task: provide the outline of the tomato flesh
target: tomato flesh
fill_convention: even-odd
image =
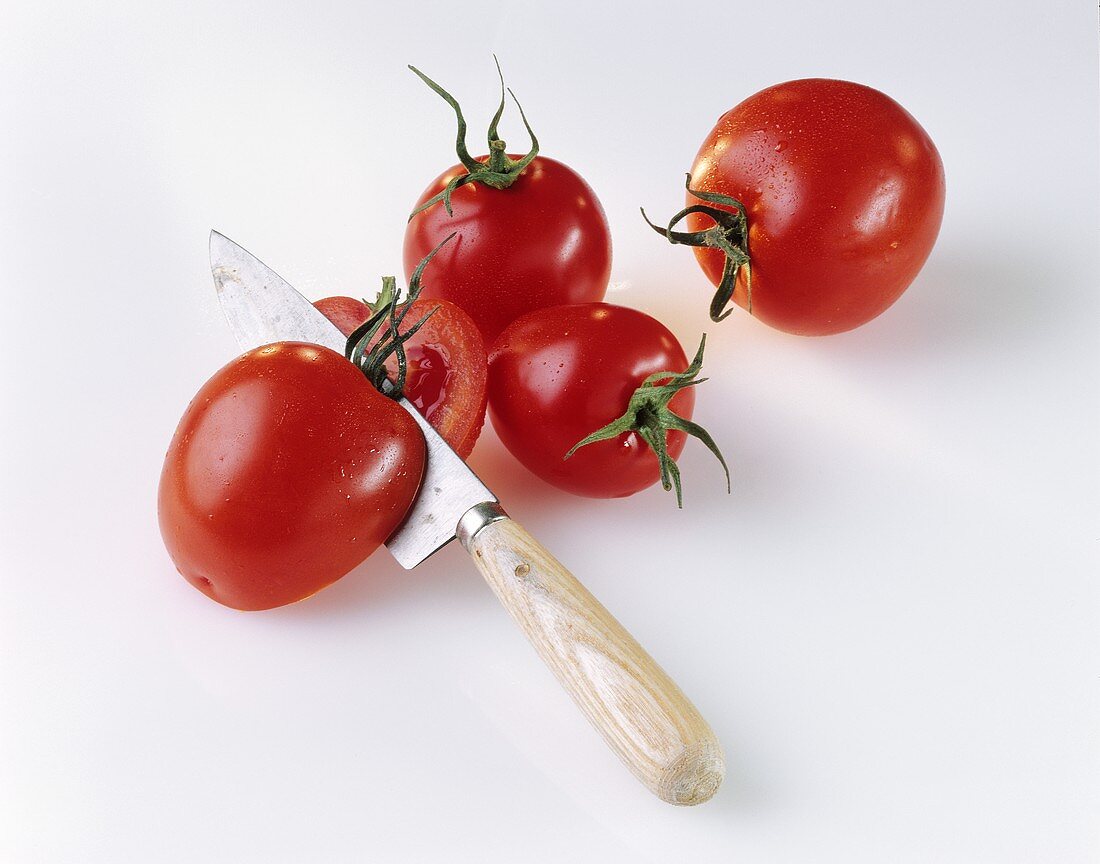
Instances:
[[[733,196],[744,204],[749,222],[749,253],[752,263],[752,314],[773,327],[796,334],[823,335],[847,331],[874,318],[895,302],[920,271],[937,238],[944,210],[945,180],[940,156],[927,133],[905,109],[881,92],[859,84],[827,79],[805,79],[777,85],[755,94],[723,115],[700,148],[691,172],[691,189]],[[725,256],[713,247],[694,250],[702,269],[716,286],[720,282]],[[742,270],[734,295],[736,304],[749,308],[747,275]],[[687,219],[688,230],[704,230],[714,223],[696,213]],[[702,203],[688,193],[687,204]]]
[[[427,314],[431,315],[421,328],[405,343],[406,361],[405,395],[456,452],[465,459],[472,452],[484,423],[488,372],[485,346],[480,331],[462,309],[447,301],[419,299],[413,303],[402,324],[402,331],[408,330]],[[348,297],[329,297],[314,303],[347,337],[372,314],[366,304]],[[392,356],[385,364],[392,380],[398,372],[396,360]]]
[[[539,155],[507,189],[495,189],[473,181],[453,191],[451,217],[440,202],[412,217],[405,232],[404,266],[408,278],[423,258],[455,231],[458,235],[436,255],[425,277],[421,299],[445,299],[463,308],[479,327],[488,345],[517,316],[545,306],[601,300],[606,292],[611,266],[611,236],[602,206],[591,188],[575,171],[558,161]],[[458,164],[436,178],[418,199],[417,208],[443,190],[449,181],[467,172]]]
[[[276,343],[247,352],[216,373],[199,391],[183,415],[166,455],[158,493],[158,514],[164,542],[179,572],[194,586],[222,604],[241,610],[267,609],[301,600],[341,577],[370,555],[402,521],[418,490],[426,459],[424,438],[415,421],[398,405],[375,390],[358,369],[330,349],[304,343]]]
[[[542,308],[517,319],[502,332],[489,355],[489,412],[495,431],[510,452],[535,475],[565,491],[590,497],[611,498],[631,495],[656,483],[661,478],[657,457],[636,432],[630,432],[580,448],[566,461],[563,456],[584,437],[622,415],[632,394],[647,376],[660,371],[683,372],[689,362],[675,336],[662,323],[638,310],[606,303],[589,303]],[[690,420],[694,406],[694,388],[683,389],[668,404],[675,413]],[[681,431],[666,432],[666,445],[673,460],[681,454],[687,437]]]
[[[447,391],[455,374],[450,361],[449,353],[444,345],[437,343],[421,343],[406,349],[407,357],[407,369],[406,386],[409,393],[409,399],[425,417],[436,417],[447,398]]]

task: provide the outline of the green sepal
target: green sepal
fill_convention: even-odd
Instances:
[[[374,387],[385,395],[398,399],[403,395],[407,372],[407,358],[403,344],[420,329],[437,309],[432,309],[403,333],[400,328],[413,302],[418,298],[422,288],[422,275],[428,264],[441,248],[455,237],[453,232],[434,248],[417,266],[410,279],[406,297],[403,301],[398,291],[395,276],[382,276],[382,288],[374,301],[366,304],[372,311],[371,316],[348,336],[344,355],[361,370]],[[396,358],[398,369],[396,380],[388,379],[385,362],[392,355]],[[372,347],[371,341],[386,324],[386,334]]]
[[[414,66],[408,67],[454,110],[457,118],[456,152],[460,162],[469,172],[452,179],[442,191],[418,207],[410,214],[409,219],[442,201],[449,216],[453,215],[451,198],[454,191],[469,182],[478,182],[496,189],[507,189],[539,153],[539,144],[520,103],[511,90],[506,88],[499,62],[494,54],[501,89],[500,102],[489,126],[487,135],[489,156],[486,162],[479,161],[470,154],[466,144],[467,125],[458,102],[452,95]],[[511,159],[506,152],[506,143],[498,137],[498,125],[506,105],[505,92],[511,96],[517,107],[531,142],[529,151],[519,159]]]
[[[708,379],[697,377],[701,371],[706,337],[704,333],[692,363],[682,373],[658,372],[647,376],[631,396],[625,413],[615,420],[590,434],[573,446],[563,458],[568,459],[580,448],[592,443],[615,438],[627,432],[636,432],[650,447],[658,458],[662,486],[667,491],[675,488],[678,507],[683,508],[680,470],[667,451],[666,432],[673,430],[680,431],[701,441],[716,457],[724,469],[728,493],[730,489],[730,476],[727,463],[710,434],[702,426],[672,412],[668,404],[676,394],[685,388],[695,386]]]
[[[748,245],[749,239],[748,221],[744,205],[738,199],[725,195],[690,189],[691,175],[687,174],[685,186],[689,193],[708,203],[688,206],[677,213],[669,220],[667,227],[663,228],[652,223],[642,207],[641,213],[647,224],[671,243],[699,247],[718,248],[725,256],[721,279],[710,305],[710,318],[716,322],[723,320],[732,310],[730,306],[740,271],[745,269],[746,279],[747,311],[752,315],[752,271]],[[693,232],[675,231],[675,225],[692,213],[701,213],[716,223],[708,229]],[[721,207],[707,206],[715,203]]]

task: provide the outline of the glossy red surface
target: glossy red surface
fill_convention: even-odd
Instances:
[[[824,79],[805,79],[777,85],[755,94],[722,116],[700,149],[692,170],[692,188],[734,196],[745,205],[750,225],[749,251],[752,261],[753,315],[771,326],[796,334],[821,335],[849,330],[879,315],[900,296],[924,264],[938,235],[944,209],[945,185],[942,162],[930,137],[907,111],[883,93],[856,83]],[[713,248],[696,248],[697,258],[714,285],[719,283],[725,256]],[[714,223],[702,215],[688,217],[689,230],[703,230]],[[748,303],[743,273],[733,299],[744,308]],[[689,193],[688,204],[701,203]]]
[[[218,602],[242,610],[268,609],[305,598],[344,575],[372,553],[401,522],[419,487],[425,464],[425,443],[419,428],[405,410],[376,391],[353,365],[327,348],[305,343],[277,343],[245,353],[216,373],[199,391],[186,410],[169,447],[160,480],[158,506],[161,534],[178,571],[193,585]]]
[[[446,346],[440,343],[420,343],[406,349],[406,389],[410,400],[425,417],[433,417],[441,410],[447,398],[449,389],[455,384],[456,373],[451,363],[449,351]]]
[[[603,302],[543,308],[516,320],[500,335],[489,356],[489,408],[493,426],[509,451],[532,472],[553,485],[576,494],[604,498],[629,496],[659,481],[658,460],[647,444],[634,432],[582,447],[566,461],[563,455],[580,440],[623,414],[636,387],[650,374],[662,371],[683,372],[689,363],[677,339],[662,323],[640,311]],[[679,392],[669,403],[674,412],[690,420],[694,406],[693,388]],[[667,432],[669,454],[675,459],[682,451],[686,440],[682,432]]]
[[[437,254],[425,275],[422,299],[441,298],[458,304],[474,319],[489,344],[517,316],[545,306],[601,300],[606,292],[611,266],[611,238],[604,212],[591,187],[569,166],[540,155],[509,188],[498,190],[474,182],[457,189],[452,198],[453,216],[439,203],[413,217],[406,230],[404,249],[405,276],[410,276],[418,263],[453,231],[458,235]],[[434,180],[417,201],[416,207],[440,192],[451,179],[466,172],[462,166],[454,166]]]

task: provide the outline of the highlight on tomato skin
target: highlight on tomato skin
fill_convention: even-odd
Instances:
[[[302,600],[342,577],[376,550],[402,521],[420,486],[427,450],[421,429],[403,408],[374,389],[362,372],[335,352],[314,344],[287,342],[258,347],[231,361],[203,385],[184,413],[167,452],[158,488],[158,515],[163,541],[177,569],[191,584],[221,604],[240,610],[268,609]]]
[[[484,341],[476,325],[461,308],[447,301],[418,299],[413,303],[400,330],[404,334],[425,316],[429,316],[422,326],[405,344],[407,370],[404,394],[452,448],[464,459],[470,455],[483,428],[486,410],[488,366]],[[372,313],[367,304],[349,297],[337,296],[317,300],[314,305],[347,336],[363,323]],[[391,378],[397,374],[396,360],[392,357],[385,363]],[[376,338],[382,338],[389,330],[385,326]]]
[[[433,263],[431,279],[424,287],[421,299],[445,299],[462,307],[477,324],[489,345],[512,320],[535,309],[569,303],[592,302],[604,299],[610,278],[612,254],[610,230],[602,206],[594,191],[575,170],[556,160],[539,155],[508,189],[495,189],[474,183],[456,189],[451,199],[453,215],[449,216],[441,204],[412,216],[405,233],[404,262],[407,276],[430,250],[452,231],[459,232],[454,243],[440,252]],[[440,192],[464,167],[457,165],[443,172],[425,188],[415,206],[420,206]]]
[[[943,216],[946,190],[942,160],[932,140],[914,117],[892,98],[866,85],[831,79],[804,79],[781,83],[754,94],[723,114],[701,145],[688,178],[687,207],[712,206],[729,214],[737,209],[696,196],[724,196],[740,204],[748,224],[747,242],[732,224],[724,234],[750,261],[734,271],[732,301],[772,327],[798,335],[826,335],[844,332],[869,322],[890,307],[913,282],[935,245]],[[697,261],[715,287],[731,274],[728,255],[701,240],[697,233],[716,229],[715,220],[704,211],[687,214],[677,242],[693,245]],[[711,310],[717,321],[723,310]]]
[[[565,491],[589,497],[606,498],[630,496],[662,480],[659,459],[638,431],[628,431],[572,449],[593,433],[622,418],[636,392],[647,378],[661,372],[682,373],[691,365],[676,337],[661,322],[638,310],[606,303],[588,303],[547,307],[521,317],[505,328],[491,350],[489,361],[489,413],[493,426],[506,448],[535,475]],[[668,411],[689,422],[695,405],[694,386],[685,386],[666,399]],[[660,432],[672,462],[682,453],[687,436],[676,428]]]

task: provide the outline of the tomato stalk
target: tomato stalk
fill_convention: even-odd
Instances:
[[[675,430],[697,438],[713,453],[723,467],[729,493],[730,479],[728,465],[710,434],[701,426],[672,412],[668,404],[679,391],[702,383],[708,379],[697,377],[701,370],[706,338],[704,333],[692,363],[681,373],[662,371],[647,376],[631,396],[625,413],[602,428],[591,433],[572,447],[563,458],[568,459],[580,448],[592,443],[614,438],[628,432],[636,432],[657,455],[662,485],[666,492],[675,487],[678,506],[682,510],[683,503],[680,471],[675,461],[668,453],[666,438],[667,432]]]
[[[346,358],[359,368],[376,389],[396,400],[403,395],[407,372],[407,361],[404,345],[426,322],[437,309],[433,309],[402,333],[400,327],[422,288],[422,275],[428,264],[441,248],[455,237],[453,232],[434,248],[418,265],[410,278],[406,298],[402,303],[394,276],[382,276],[382,289],[373,303],[368,304],[373,314],[348,336],[345,351]],[[392,353],[396,359],[398,370],[395,380],[389,379],[385,363]],[[385,334],[372,347],[371,342],[385,325]]]
[[[467,125],[458,102],[452,95],[414,66],[408,67],[455,111],[457,119],[457,131],[456,150],[459,160],[468,173],[455,178],[448,183],[444,190],[419,206],[409,216],[410,221],[416,215],[442,201],[448,215],[453,215],[450,198],[456,189],[471,182],[478,182],[495,189],[507,189],[539,153],[539,143],[525,115],[521,105],[511,89],[507,89],[517,107],[531,142],[530,150],[520,159],[511,159],[506,152],[506,143],[498,136],[498,125],[505,107],[505,84],[499,62],[494,54],[501,90],[500,103],[490,123],[487,134],[489,154],[484,162],[472,157],[466,145]]]
[[[744,268],[746,279],[747,311],[752,315],[752,275],[748,244],[749,236],[747,215],[743,203],[730,196],[690,189],[691,175],[687,174],[686,186],[688,192],[701,200],[730,209],[723,209],[703,204],[688,206],[674,215],[663,229],[650,221],[643,208],[641,213],[648,225],[672,243],[696,247],[718,248],[725,256],[721,279],[710,305],[710,318],[716,322],[723,320],[733,310],[729,306],[733,296],[740,271]],[[692,213],[704,214],[716,224],[702,231],[686,232],[673,230],[678,223]]]

